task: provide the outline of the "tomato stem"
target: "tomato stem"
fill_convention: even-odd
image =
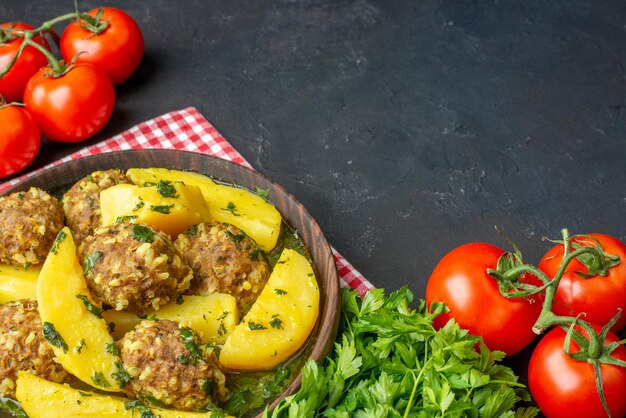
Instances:
[[[27,42],[23,42],[20,46],[18,50],[12,58],[7,64],[0,72],[0,78],[1,78],[8,73],[15,63],[21,54],[28,44],[25,43]]]
[[[59,60],[49,51],[44,47],[35,42],[32,41],[32,34],[27,33],[22,46],[29,45],[33,47],[42,53],[46,58],[53,72],[53,76],[60,76],[67,71],[67,67]]]

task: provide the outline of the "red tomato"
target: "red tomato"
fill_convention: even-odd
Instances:
[[[598,275],[588,278],[581,277],[574,272],[588,273],[588,269],[577,259],[573,260],[569,265],[560,282],[555,297],[552,310],[559,316],[575,316],[583,312],[587,314],[582,318],[588,322],[599,324],[605,324],[621,309],[622,315],[611,331],[618,332],[626,326],[626,244],[610,236],[602,234],[587,234],[599,241],[606,253],[619,256],[621,261],[618,265],[609,269],[608,275],[603,277]],[[563,258],[563,245],[557,245],[548,251],[537,266],[552,278],[556,273]],[[595,241],[585,237],[574,237],[572,241],[585,246],[595,245]]]
[[[51,140],[61,142],[77,142],[87,139],[102,129],[109,119],[113,111],[115,100],[115,92],[112,83],[104,72],[89,64],[77,64],[69,69],[65,74],[57,77],[51,75],[51,68],[43,68],[28,82],[24,94],[24,103],[33,116],[40,128],[43,135]]]
[[[32,76],[42,67],[46,66],[48,62],[45,56],[39,51],[31,46],[27,46],[22,52],[20,56],[8,72],[0,80],[0,94],[4,97],[7,102],[17,101],[21,101],[25,85]],[[23,42],[22,38],[9,36],[9,40],[0,43],[0,69],[4,69],[14,57]],[[14,24],[8,23],[0,24],[0,27],[29,30],[36,29],[30,25],[19,22]],[[33,41],[49,49],[48,44],[42,36],[35,36]]]
[[[7,177],[20,171],[29,165],[35,159],[40,147],[40,132],[38,127],[31,115],[22,106],[6,105],[0,107],[0,138],[0,178]]]
[[[450,308],[450,313],[439,315],[433,323],[439,328],[446,324],[450,318],[454,318],[462,328],[468,329],[471,333],[482,337],[486,345],[492,350],[500,350],[510,355],[517,353],[529,344],[535,337],[532,328],[541,310],[541,304],[534,298],[507,299],[500,293],[497,281],[486,273],[487,268],[495,269],[499,258],[504,254],[504,250],[486,243],[469,243],[456,248],[443,257],[433,271],[426,287],[426,300],[429,305],[434,301],[444,302]]]
[[[96,34],[84,28],[76,21],[69,24],[61,36],[60,47],[61,54],[65,61],[70,62],[76,56],[76,63],[90,63],[100,68],[107,73],[115,85],[121,84],[129,78],[139,65],[142,59],[144,51],[144,43],[141,31],[135,21],[127,13],[115,8],[103,7],[103,13],[100,20],[110,23],[102,33]],[[95,17],[99,9],[93,9],[87,13]]]
[[[566,333],[562,328],[556,327],[544,336],[534,350],[530,360],[528,372],[528,384],[533,398],[545,416],[549,418],[556,417],[580,418],[599,417],[606,416],[596,388],[593,366],[589,363],[576,361],[570,358],[564,351],[564,344]],[[626,417],[626,368],[612,365],[602,364],[601,371],[605,395],[612,417]],[[612,353],[613,357],[626,361],[626,348],[622,345]],[[612,333],[608,334],[606,344],[619,341],[618,337]],[[570,353],[579,352],[579,347],[573,340],[570,344]],[[588,335],[579,329],[583,335]],[[595,327],[598,332],[600,327]]]

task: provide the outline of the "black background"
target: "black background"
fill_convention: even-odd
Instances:
[[[79,145],[45,143],[32,169],[109,137],[140,122],[173,110],[195,106],[255,167],[295,195],[317,219],[332,245],[375,285],[392,291],[406,284],[422,298],[429,274],[444,253],[465,242],[486,241],[508,248],[506,242],[493,230],[496,225],[520,246],[528,262],[536,263],[549,246],[541,237],[558,238],[564,226],[573,233],[604,232],[626,240],[626,1],[377,1],[373,0],[337,1],[79,1],[82,10],[104,5],[117,6],[129,12],[141,26],[146,42],[146,55],[137,73],[117,90],[116,111],[103,132]],[[35,25],[74,9],[71,1],[1,0],[1,21],[23,20]]]

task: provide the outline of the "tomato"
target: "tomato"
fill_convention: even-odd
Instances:
[[[33,116],[40,128],[43,135],[51,140],[61,142],[77,142],[87,139],[102,129],[109,119],[113,111],[115,100],[115,92],[112,83],[104,72],[89,64],[77,64],[60,76],[53,76],[50,68],[46,67],[41,69],[27,84],[24,94],[24,103]]]
[[[79,23],[75,21],[69,24],[61,36],[60,45],[60,52],[65,61],[70,62],[76,56],[76,63],[90,63],[100,68],[108,74],[114,84],[118,85],[127,80],[138,67],[142,59],[144,51],[144,43],[141,31],[136,22],[127,14],[121,10],[104,6],[101,20],[109,23],[102,33],[96,34],[85,28],[83,22]],[[93,9],[87,13],[95,17],[99,9]]]
[[[433,324],[440,329],[452,316],[462,328],[468,329],[471,333],[482,337],[486,345],[492,350],[502,350],[508,355],[517,353],[529,344],[535,337],[532,328],[541,310],[541,305],[535,297],[525,298],[507,299],[500,293],[497,281],[485,272],[489,268],[495,269],[499,258],[504,254],[504,250],[486,243],[469,243],[456,248],[443,257],[432,272],[426,288],[426,300],[429,305],[435,301],[444,302],[451,312],[437,316]]]
[[[21,101],[24,88],[31,76],[35,74],[40,68],[46,66],[48,62],[45,56],[35,48],[31,46],[27,46],[8,72],[0,80],[0,94],[4,97],[7,102],[17,101]],[[9,38],[0,44],[0,70],[7,66],[17,53],[24,39],[9,34]],[[19,22],[14,24],[8,23],[0,24],[0,27],[29,30],[36,29],[32,26],[24,23]],[[49,49],[48,44],[42,36],[35,36],[33,41]]]
[[[606,416],[596,388],[593,366],[589,363],[572,360],[564,351],[564,344],[566,333],[562,328],[556,327],[546,334],[537,345],[530,359],[528,373],[528,384],[533,398],[545,416],[549,418],[554,417],[582,418]],[[603,384],[606,399],[613,417],[626,417],[626,368],[612,365],[602,364],[601,371]],[[622,345],[612,353],[613,357],[626,361],[626,348]],[[612,333],[607,334],[606,344],[619,341],[618,337]],[[571,354],[580,351],[579,346],[572,340],[569,347]],[[577,328],[584,335],[588,335],[579,328]],[[600,327],[594,327],[598,332]]]
[[[607,276],[596,275],[585,279],[574,272],[588,273],[587,267],[577,259],[573,260],[569,265],[560,282],[555,297],[552,310],[559,316],[575,316],[583,312],[587,315],[583,317],[584,321],[600,324],[605,324],[621,309],[622,315],[616,324],[612,327],[612,331],[618,332],[626,326],[626,245],[617,239],[608,235],[600,234],[587,234],[599,241],[606,253],[619,256],[621,260],[619,264],[609,269]],[[563,258],[563,244],[550,248],[537,266],[549,276],[553,277],[556,273]],[[582,236],[572,237],[572,241],[585,246],[591,246],[597,243],[593,240]]]
[[[0,106],[0,137],[0,178],[7,177],[20,171],[29,165],[35,159],[40,147],[40,132],[38,127],[31,115],[22,106],[9,105]]]

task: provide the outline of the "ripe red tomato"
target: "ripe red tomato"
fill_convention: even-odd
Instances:
[[[587,314],[582,318],[588,322],[605,325],[621,308],[622,315],[616,324],[612,327],[612,331],[618,332],[626,326],[626,244],[613,237],[602,234],[587,234],[599,241],[606,253],[619,256],[621,261],[618,265],[610,268],[607,276],[596,275],[585,279],[574,272],[588,273],[588,269],[577,259],[570,263],[559,284],[555,297],[552,310],[559,316],[575,316],[583,312]],[[556,273],[563,258],[563,245],[557,245],[548,251],[537,266],[552,278]],[[595,245],[595,241],[591,239],[581,236],[572,238],[572,241],[585,246]]]
[[[535,297],[529,298],[506,299],[500,292],[497,281],[485,272],[489,268],[495,269],[499,258],[504,254],[504,250],[486,243],[469,243],[456,248],[442,258],[432,273],[426,287],[426,300],[429,305],[434,301],[444,302],[450,308],[450,313],[439,315],[433,323],[439,328],[446,324],[450,318],[455,318],[461,327],[467,329],[474,335],[482,336],[485,343],[491,350],[502,350],[508,355],[517,353],[529,344],[535,337],[532,328],[541,310],[541,305]]]
[[[570,358],[564,351],[564,344],[566,333],[562,328],[556,327],[546,334],[537,345],[531,357],[528,372],[528,384],[533,398],[546,418],[559,417],[577,418],[600,417],[606,416],[596,388],[593,366],[589,363],[576,361]],[[601,371],[603,384],[606,399],[613,417],[626,417],[626,368],[612,365],[602,364]],[[622,345],[612,353],[613,357],[626,361],[626,348]],[[608,334],[606,344],[619,341],[618,337],[612,333]],[[570,344],[570,352],[574,353],[580,350],[578,345],[572,340]],[[584,335],[588,335],[579,328],[577,328]],[[600,327],[595,327],[597,332]]]
[[[33,116],[40,128],[44,136],[51,140],[61,142],[79,142],[90,137],[102,129],[108,121],[113,111],[115,100],[115,92],[112,83],[104,72],[89,64],[77,64],[69,69],[65,74],[56,77],[51,74],[51,69],[47,67],[41,69],[27,84],[24,94],[24,103]]]
[[[17,101],[21,101],[24,88],[30,78],[42,67],[46,66],[48,62],[45,56],[39,51],[31,46],[27,46],[8,72],[0,80],[0,94],[4,97],[7,102]],[[0,43],[0,69],[4,69],[14,57],[23,43],[23,39],[9,34],[8,39]],[[36,29],[32,26],[24,23],[19,22],[14,24],[10,23],[6,23],[0,24],[0,27],[29,30]],[[35,36],[33,41],[49,49],[48,44],[42,36]]]
[[[116,8],[103,7],[103,13],[100,19],[109,23],[108,27],[101,33],[95,34],[82,26],[75,21],[69,24],[61,36],[60,47],[61,54],[65,61],[70,62],[76,56],[76,63],[90,63],[100,68],[107,73],[114,85],[120,84],[127,80],[138,67],[142,59],[144,51],[144,42],[140,28],[128,14]],[[94,16],[98,13],[98,9],[93,9],[87,13]]]
[[[0,178],[8,177],[20,171],[29,165],[35,159],[40,147],[40,132],[38,127],[31,115],[22,106],[9,105],[0,106],[0,137]]]

